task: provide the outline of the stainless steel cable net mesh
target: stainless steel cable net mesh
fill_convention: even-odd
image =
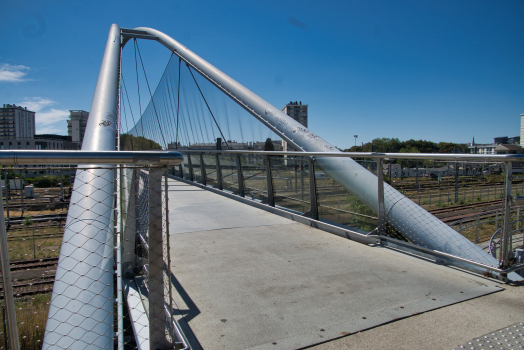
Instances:
[[[113,348],[132,349],[147,346],[153,348],[166,348],[181,347],[181,337],[172,318],[171,277],[168,238],[169,234],[166,168],[150,167],[85,167],[61,170],[61,183],[54,181],[59,177],[48,174],[56,169],[48,168],[46,178],[25,178],[23,186],[4,193],[4,209],[16,311],[16,318],[20,349],[86,349]],[[5,330],[12,326],[3,312],[0,318],[0,349],[11,348]],[[17,214],[23,200],[24,216]]]
[[[506,163],[461,161],[446,162],[433,160],[400,160],[390,159],[384,165],[384,173],[387,184],[384,185],[384,199],[387,224],[386,235],[408,241],[419,246],[458,256],[492,266],[498,266],[500,255],[493,254],[489,249],[491,238],[502,237],[501,233],[503,229],[505,212],[511,212],[510,228],[512,233],[508,236],[516,241],[522,236],[519,201],[517,197],[522,190],[523,183],[516,181],[510,182],[508,194],[508,174],[510,179],[514,176],[507,173]],[[506,206],[504,200],[509,194],[514,200]],[[517,247],[510,243],[509,248],[512,255]],[[418,211],[416,207],[424,208],[425,212]],[[420,223],[415,227],[414,222]]]

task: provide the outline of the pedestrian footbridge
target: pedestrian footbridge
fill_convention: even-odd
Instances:
[[[42,349],[295,349],[316,346],[331,348],[451,348],[485,334],[522,322],[523,298],[518,285],[524,260],[521,207],[514,205],[524,190],[512,185],[524,155],[344,153],[164,33],[150,28],[123,28],[111,25],[81,151],[0,151],[3,166],[26,166],[75,165],[75,174],[65,230],[58,233],[58,243],[46,237],[45,256],[60,252],[43,340],[41,328],[34,332]],[[485,166],[498,169],[501,175],[470,193],[470,201],[499,205],[488,216],[461,219],[458,230],[428,212],[437,197],[440,207],[456,208]],[[0,256],[10,348],[18,349],[15,298],[12,290],[5,223],[0,215]],[[153,95],[136,39],[158,41],[173,53]],[[124,77],[123,49],[133,44],[136,76],[126,80],[137,84],[139,114],[134,113]],[[397,187],[391,180],[391,161],[400,169],[415,168],[416,180]],[[429,177],[420,192],[418,163],[441,171],[440,177]],[[140,96],[146,82],[149,103],[143,111]],[[444,173],[454,199],[442,195]],[[489,253],[478,246],[481,241],[489,242]],[[36,244],[33,230],[33,254],[36,259]],[[139,78],[138,66],[145,74]]]

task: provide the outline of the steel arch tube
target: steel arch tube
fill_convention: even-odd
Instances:
[[[113,278],[114,274],[113,259],[113,210],[107,210],[114,207],[115,179],[114,170],[100,169],[79,169],[77,172],[59,258],[50,306],[43,345],[43,349],[112,349],[114,336],[113,323]],[[121,42],[120,27],[114,23],[110,29],[94,95],[82,147],[82,151],[92,151],[115,150],[117,127]]]
[[[140,27],[133,30],[145,34],[158,41],[182,59],[241,106],[285,140],[299,150],[310,152],[340,152],[339,150],[305,127],[203,59],[169,36],[157,30],[144,27]],[[413,202],[390,186],[385,183],[384,188],[384,203],[387,221],[412,241],[427,248],[437,250],[488,265],[497,266],[498,261],[441,221]],[[378,206],[377,198],[378,194],[377,177],[350,158],[320,158],[316,160],[323,170],[356,196],[377,214]]]

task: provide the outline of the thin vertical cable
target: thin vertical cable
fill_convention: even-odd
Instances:
[[[216,120],[205,98],[194,76],[191,70],[189,65],[187,65],[187,67],[197,86],[198,89],[208,108],[209,112],[210,112],[212,117],[219,130],[219,131],[222,136],[225,143],[228,148],[230,148],[225,137],[224,136],[221,129]]]
[[[151,100],[153,107],[157,120],[160,130],[159,130],[161,135],[164,142],[165,147],[167,150],[167,145],[158,116],[157,110],[154,101],[153,96],[151,92],[147,77],[145,70],[145,69],[138,44],[136,45],[143,70]]]
[[[178,86],[177,109],[177,115],[176,134],[176,149],[178,149],[178,139],[179,123],[179,119],[180,99],[180,89],[181,77],[180,72],[181,72],[180,68],[181,64],[181,58],[179,58],[179,62],[178,79]]]

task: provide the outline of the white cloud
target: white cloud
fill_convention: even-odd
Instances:
[[[36,134],[67,134],[67,129],[65,121],[68,120],[70,114],[69,110],[58,109],[50,107],[58,103],[48,98],[36,97],[26,98],[20,103],[18,105],[25,107],[29,110],[36,112],[35,116],[36,130]]]
[[[4,64],[0,64],[0,82],[21,82],[29,80],[24,78],[30,69],[29,67],[21,65],[11,65],[6,63]]]
[[[25,98],[23,102],[19,103],[20,106],[27,107],[28,110],[32,111],[37,112],[56,103],[55,101],[45,98],[39,97],[34,97],[32,98]]]
[[[69,117],[69,110],[60,110],[52,108],[48,111],[38,113],[35,115],[36,121],[37,124],[46,125],[52,124],[58,122],[67,120]]]

